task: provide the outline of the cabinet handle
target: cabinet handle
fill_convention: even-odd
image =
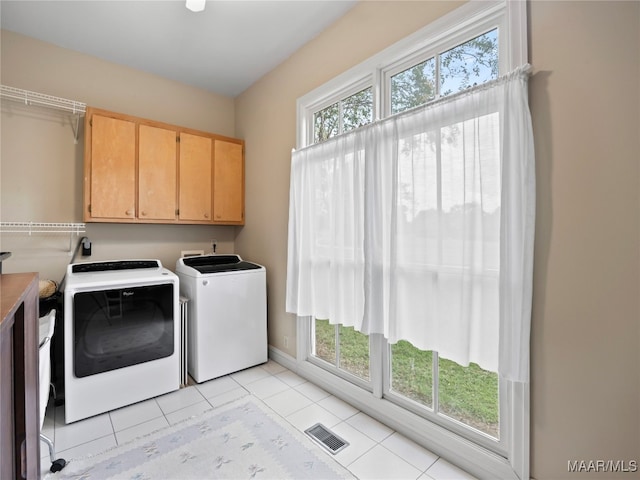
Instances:
[[[132,216],[133,214],[133,210],[130,209],[126,211],[126,215],[128,216]]]
[[[205,219],[209,219],[209,214],[207,213],[205,213],[204,216]]]
[[[141,214],[141,216],[145,216],[148,214],[144,211],[142,211]]]

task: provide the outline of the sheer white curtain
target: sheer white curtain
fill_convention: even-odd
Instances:
[[[438,351],[441,356],[466,366],[472,361],[513,381],[528,381],[529,343],[535,195],[533,140],[527,96],[527,66],[491,83],[423,107],[389,118],[292,154],[286,311],[351,326],[366,334],[381,333],[392,343],[405,339],[420,349]]]

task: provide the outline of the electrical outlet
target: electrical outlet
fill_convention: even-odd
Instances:
[[[287,348],[289,347],[289,341],[288,336],[285,335],[284,338],[284,347]]]

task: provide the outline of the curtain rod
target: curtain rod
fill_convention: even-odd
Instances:
[[[63,110],[80,115],[84,115],[86,111],[86,104],[76,101],[25,90],[0,84],[0,97],[15,101],[22,102],[26,105],[36,105]]]

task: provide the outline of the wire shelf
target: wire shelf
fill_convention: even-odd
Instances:
[[[86,114],[86,104],[78,101],[61,98],[8,86],[0,85],[0,98],[22,103],[28,106],[39,106],[71,113],[72,117],[71,128],[72,126],[74,137],[74,142],[78,144],[78,139],[80,122],[80,118]]]
[[[86,227],[86,223],[52,223],[30,222],[0,222],[0,233],[12,233],[29,234],[27,235],[48,233],[55,234],[74,234],[78,235],[85,232]]]
[[[79,115],[84,115],[86,112],[86,104],[76,101],[25,90],[0,84],[0,97],[24,103],[26,105],[36,105],[63,110]]]

